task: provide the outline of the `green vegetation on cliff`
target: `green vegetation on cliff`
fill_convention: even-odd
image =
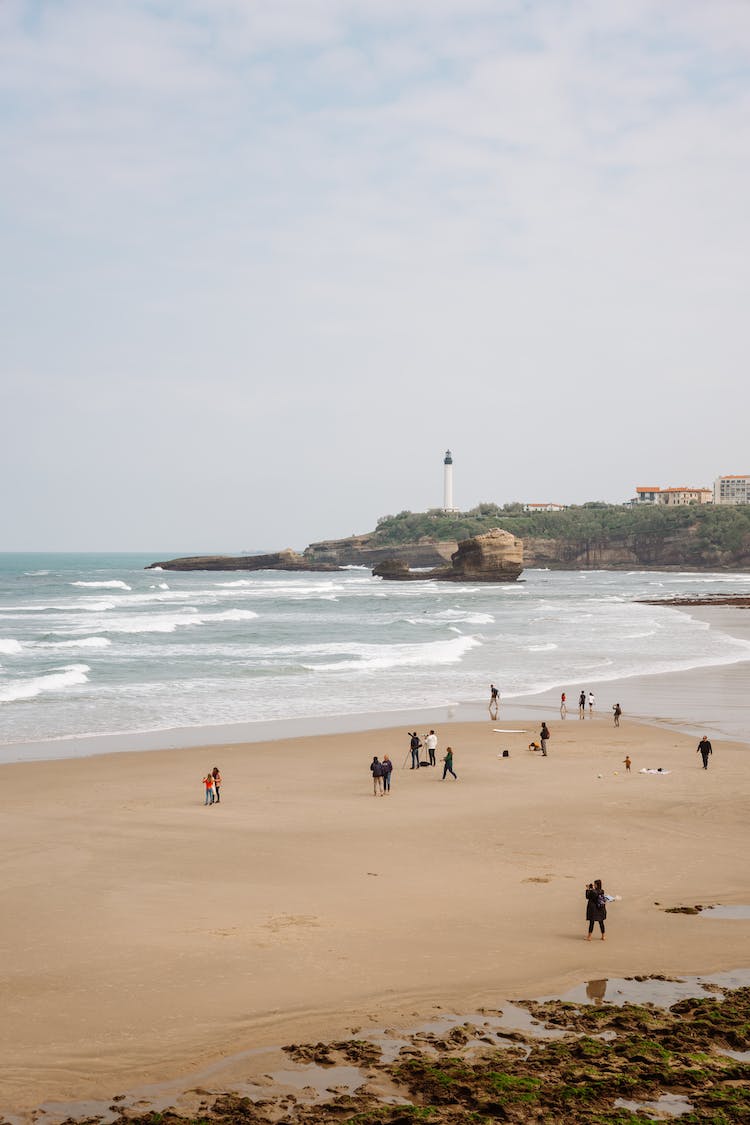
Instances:
[[[498,527],[524,538],[552,539],[573,542],[636,538],[658,538],[689,533],[696,557],[708,551],[738,552],[750,542],[750,506],[693,505],[672,508],[647,505],[632,508],[595,502],[557,512],[524,512],[520,504],[501,506],[486,502],[466,512],[449,514],[437,508],[424,513],[403,512],[380,518],[373,536],[373,545],[384,546],[418,542],[423,537],[440,540],[465,539]]]

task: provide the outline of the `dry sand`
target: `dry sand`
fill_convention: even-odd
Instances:
[[[353,1027],[412,1025],[437,1002],[461,1013],[508,998],[544,994],[589,979],[648,973],[707,972],[747,965],[750,923],[666,914],[669,905],[748,902],[746,853],[750,752],[746,746],[718,743],[708,772],[701,769],[695,738],[627,721],[616,731],[610,717],[553,722],[548,759],[525,749],[538,730],[502,711],[501,721],[441,726],[438,760],[452,743],[459,781],[441,781],[442,769],[401,769],[409,747],[405,729],[206,749],[127,754],[0,766],[6,799],[0,831],[4,901],[0,1052],[4,1063],[0,1110],[19,1110],[52,1100],[106,1097],[139,1083],[189,1074],[221,1056],[255,1046],[344,1034]],[[584,942],[584,884],[596,876],[623,899],[610,907],[608,941]],[[373,753],[389,752],[396,766],[391,796],[373,798],[368,766]],[[203,807],[201,776],[216,763],[222,768],[224,788],[220,806]],[[527,725],[529,734],[501,735],[492,728]],[[666,777],[640,775],[642,765],[670,769]],[[634,762],[631,776],[621,765],[627,751]]]

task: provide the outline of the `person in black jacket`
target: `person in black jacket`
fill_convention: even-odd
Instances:
[[[708,759],[712,752],[712,747],[711,743],[706,735],[704,735],[697,748],[697,752],[701,753],[703,764],[703,769],[707,771],[708,765]]]
[[[370,767],[373,780],[373,795],[383,795],[383,768],[377,756],[374,756]]]
[[[410,735],[410,745],[412,764],[410,769],[419,769],[419,751],[422,745],[418,735],[416,732],[408,732]]]
[[[587,901],[586,916],[589,926],[586,940],[591,942],[594,924],[598,922],[601,932],[601,939],[605,941],[605,921],[607,916],[606,905],[606,898],[600,879],[596,879],[593,884],[588,884],[585,893]]]
[[[393,767],[390,757],[386,754],[381,762],[381,766],[384,792],[386,794],[390,792],[390,788],[391,774]]]
[[[542,722],[540,733],[541,752],[543,757],[547,757],[547,744],[550,737],[550,732],[546,722]]]

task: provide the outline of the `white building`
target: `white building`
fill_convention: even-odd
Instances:
[[[682,486],[663,488],[656,486],[637,486],[636,495],[631,503],[637,506],[647,504],[652,505],[675,506],[712,503],[714,495],[712,489],[706,487]]]
[[[750,502],[750,475],[728,475],[717,477],[714,483],[713,495],[714,503],[728,505],[746,504]]]
[[[554,503],[532,503],[524,504],[523,509],[526,512],[553,512],[565,510],[567,506],[562,504]]]

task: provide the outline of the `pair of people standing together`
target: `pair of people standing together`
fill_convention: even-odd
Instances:
[[[204,806],[211,805],[216,803],[220,803],[220,795],[222,780],[218,767],[214,767],[203,779],[205,791],[205,795]]]
[[[390,793],[390,785],[392,769],[392,763],[387,753],[380,762],[377,756],[374,756],[370,767],[373,781],[373,796],[382,795]]]

